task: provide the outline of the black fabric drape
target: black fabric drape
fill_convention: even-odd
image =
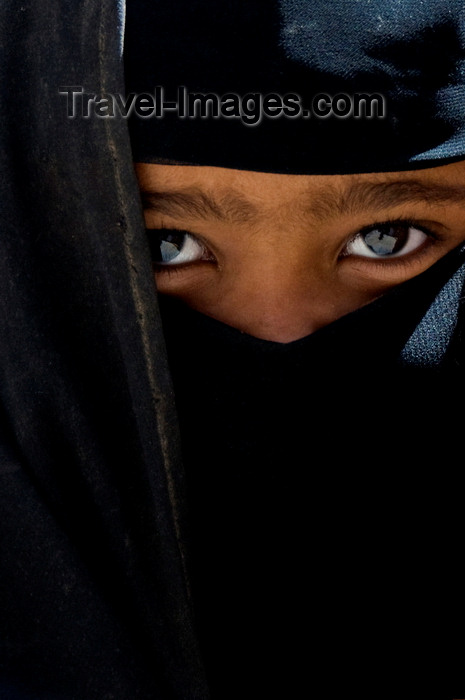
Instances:
[[[0,331],[1,402],[0,521],[1,545],[0,606],[0,697],[67,700],[207,698],[192,626],[183,547],[183,485],[179,467],[177,430],[163,344],[125,122],[114,119],[68,119],[59,86],[80,85],[91,92],[124,92],[121,63],[122,6],[113,0],[68,3],[57,0],[3,2],[0,11],[1,140]]]

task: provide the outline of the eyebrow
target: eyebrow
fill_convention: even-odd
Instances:
[[[429,205],[457,204],[465,207],[465,186],[443,185],[437,182],[425,183],[418,180],[410,179],[405,180],[386,182],[356,182],[343,189],[331,184],[316,196],[312,194],[311,201],[306,208],[306,212],[321,220],[345,214],[357,215],[368,211],[379,211],[407,203],[417,203]]]
[[[141,190],[143,205],[162,214],[173,216],[186,216],[186,212],[190,217],[206,220],[213,217],[217,220],[230,223],[247,223],[257,218],[260,210],[251,202],[240,194],[233,191],[220,192],[215,196],[199,188],[190,187],[174,191]]]
[[[425,183],[419,180],[409,179],[396,181],[358,181],[344,187],[330,183],[326,184],[323,190],[315,194],[314,190],[305,194],[307,202],[301,206],[304,215],[311,216],[319,222],[342,215],[355,215],[387,209],[407,203],[419,203],[425,205],[457,204],[465,208],[465,187],[456,185],[444,185],[437,182]],[[260,214],[259,208],[244,196],[232,190],[213,194],[196,187],[187,187],[179,190],[167,191],[141,190],[143,206],[159,213],[175,217],[190,217],[203,220],[214,218],[218,221],[229,223],[247,223],[257,220]]]

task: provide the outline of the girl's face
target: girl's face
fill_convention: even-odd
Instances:
[[[425,170],[378,174],[317,176],[272,174],[209,167],[177,166],[137,163],[136,170],[142,194],[146,223],[153,255],[156,283],[160,293],[178,297],[194,309],[256,337],[284,343],[301,338],[372,301],[393,287],[423,272],[465,239],[465,161]]]

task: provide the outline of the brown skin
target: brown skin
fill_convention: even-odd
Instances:
[[[372,301],[393,287],[421,273],[465,240],[465,161],[440,167],[400,173],[318,176],[271,174],[211,167],[177,166],[137,163],[135,167],[142,193],[147,229],[161,229],[161,238],[177,230],[191,234],[184,261],[178,264],[175,257],[167,264],[153,265],[159,293],[179,297],[194,309],[256,337],[286,343],[301,338]],[[394,238],[400,242],[394,254],[380,254],[366,245],[367,233],[387,222],[396,222]]]

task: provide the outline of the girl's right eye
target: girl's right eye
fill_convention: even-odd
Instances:
[[[199,261],[213,261],[214,257],[201,241],[192,234],[186,231],[167,229],[146,229],[147,235],[152,256],[152,260],[158,267],[177,266],[185,265]]]

